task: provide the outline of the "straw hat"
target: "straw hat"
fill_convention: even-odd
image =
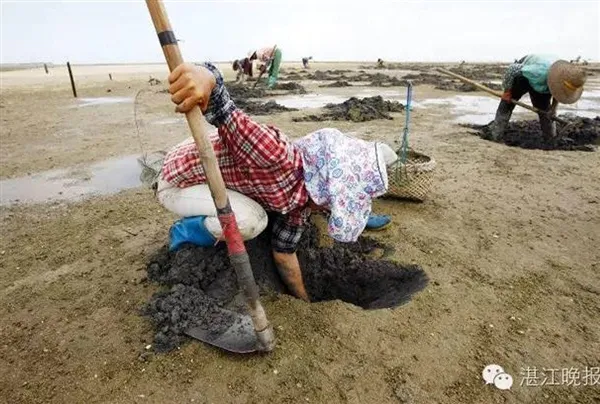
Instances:
[[[576,102],[581,97],[583,90],[583,86],[586,80],[586,72],[581,68],[564,60],[558,60],[551,65],[548,74],[548,85],[551,93],[554,98],[561,103],[566,104],[571,104]]]

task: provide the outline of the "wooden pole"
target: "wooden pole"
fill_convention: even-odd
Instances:
[[[74,97],[77,98],[77,95],[76,88],[72,72],[71,66],[69,62],[67,62],[67,66],[71,84]]]
[[[44,63],[44,65],[45,73],[47,74],[49,73],[48,68],[46,63]]]
[[[470,84],[479,89],[500,98],[503,96],[501,92],[492,89],[484,85],[469,79],[465,77],[450,71],[442,68],[438,68],[437,70],[442,73],[448,75],[464,82]],[[512,99],[510,101],[514,104],[529,110],[538,114],[549,114],[549,112],[540,110],[534,107],[516,100]],[[562,119],[555,116],[550,116],[550,118],[562,124],[569,124]]]
[[[228,250],[231,263],[235,270],[239,286],[244,292],[258,341],[261,345],[262,350],[269,351],[273,349],[275,344],[273,331],[267,319],[266,314],[259,300],[258,288],[255,281],[247,252],[228,198],[225,185],[205,124],[202,113],[198,105],[186,113],[186,118],[199,152],[199,156],[216,209]],[[171,71],[184,62],[165,9],[161,0],[146,0],[147,5],[169,68]]]
[[[110,81],[112,81],[112,77],[111,73],[109,73],[109,77]]]

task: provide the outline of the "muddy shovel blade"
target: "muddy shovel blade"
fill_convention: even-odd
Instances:
[[[233,322],[229,327],[218,329],[213,329],[210,324],[205,326],[192,327],[185,331],[188,336],[201,341],[228,351],[236,353],[249,353],[259,351],[264,351],[258,341],[251,317],[247,315],[238,314],[225,309],[219,309],[225,316],[234,318]]]

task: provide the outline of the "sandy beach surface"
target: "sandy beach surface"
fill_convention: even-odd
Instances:
[[[168,230],[176,217],[158,204],[152,192],[139,184],[136,158],[144,153],[167,149],[190,135],[184,118],[176,113],[166,90],[166,65],[72,66],[79,97],[73,98],[66,66],[53,66],[47,75],[42,68],[1,72],[0,251],[0,402],[13,403],[599,403],[600,385],[584,385],[583,370],[600,366],[600,162],[598,152],[525,150],[483,140],[459,123],[484,123],[493,118],[498,101],[481,92],[458,93],[420,84],[415,89],[409,145],[437,160],[435,179],[428,199],[423,204],[388,199],[376,200],[373,210],[393,216],[393,226],[368,235],[391,245],[395,261],[422,265],[431,283],[408,304],[397,308],[367,311],[340,301],[308,304],[286,295],[266,295],[263,302],[276,331],[278,346],[270,355],[236,356],[194,341],[161,355],[152,351],[153,326],[139,311],[159,287],[146,279],[147,259],[167,242]],[[365,83],[339,88],[323,88],[320,81],[300,80],[309,93],[275,95],[271,99],[299,110],[256,117],[261,122],[275,124],[293,139],[323,127],[334,127],[364,139],[384,141],[396,148],[404,126],[404,113],[392,113],[394,120],[295,122],[291,119],[314,113],[327,103],[375,95],[405,103],[405,87],[373,87]],[[600,110],[600,75],[591,76],[580,104],[563,111],[594,117]],[[310,71],[336,69],[383,73],[400,79],[420,66],[376,71],[373,63],[313,63]],[[511,390],[502,391],[482,381],[483,368],[496,363],[515,379]],[[557,385],[526,385],[526,368],[557,369]],[[560,371],[573,368],[580,372],[579,385],[561,383]],[[302,69],[299,63],[283,63],[284,75]],[[228,80],[234,77],[229,64],[219,64]],[[530,112],[515,112],[514,119],[536,118]],[[150,86],[150,77],[162,81]]]

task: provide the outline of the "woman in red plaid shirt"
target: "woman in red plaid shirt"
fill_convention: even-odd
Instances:
[[[369,219],[372,199],[385,193],[387,186],[386,165],[396,158],[395,153],[386,145],[351,138],[334,129],[323,129],[291,143],[276,127],[257,123],[235,105],[225,87],[221,73],[210,62],[200,66],[181,64],[169,76],[171,98],[178,112],[187,112],[196,105],[200,106],[207,121],[219,129],[211,138],[226,187],[255,201],[266,210],[275,213],[272,235],[273,258],[284,281],[297,297],[308,300],[296,254],[297,245],[312,210],[328,211],[329,215],[329,234],[339,241],[354,241],[364,229]],[[203,185],[206,181],[195,143],[190,139],[178,145],[166,155],[158,182],[157,195],[160,202],[174,212],[172,199],[180,197],[186,188]],[[210,243],[217,241],[205,227]],[[201,203],[213,205],[208,195]]]

